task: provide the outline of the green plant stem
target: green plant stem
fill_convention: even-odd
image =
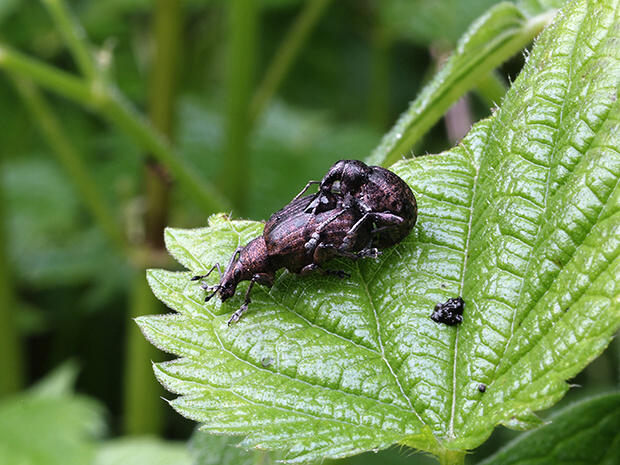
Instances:
[[[151,120],[160,133],[169,140],[173,140],[176,113],[177,81],[180,60],[183,17],[182,0],[158,0],[155,4],[153,23],[153,31],[155,50],[154,60],[149,75],[151,75],[149,109]],[[162,409],[164,405],[156,394],[158,389],[149,362],[154,355],[149,343],[138,332],[133,324],[128,330],[127,359],[127,370],[125,378],[125,432],[133,435],[153,433],[162,433]],[[144,170],[144,195],[146,199],[146,209],[144,218],[146,267],[156,266],[159,256],[166,255],[163,238],[169,212],[170,199],[170,187],[164,167],[154,161],[147,159]],[[134,282],[134,298],[131,303],[131,312],[133,317],[164,311],[158,301],[154,299],[142,274],[143,267]],[[143,389],[148,389],[152,395],[144,396]]]
[[[265,108],[274,95],[288,73],[300,51],[307,41],[312,31],[332,0],[308,0],[304,8],[298,16],[282,42],[268,68],[262,81],[252,99],[249,110],[249,121],[252,126],[259,119]]]
[[[85,32],[68,7],[64,0],[41,0],[46,7],[56,25],[57,29],[62,35],[69,49],[81,72],[88,81],[92,81],[96,79],[96,69],[91,51],[89,50],[90,46],[87,40]]]
[[[150,71],[150,85],[149,112],[151,120],[156,128],[169,139],[173,137],[176,118],[175,105],[178,92],[177,84],[182,51],[183,0],[156,0],[153,24],[153,30],[155,50],[154,61]]]
[[[443,455],[439,457],[439,461],[441,465],[463,465],[465,458],[465,453],[460,451],[445,450]]]
[[[447,75],[440,72],[435,79],[440,79],[440,84],[431,92],[423,90],[412,104],[409,110],[402,116],[367,160],[371,164],[388,166],[394,163],[410,152],[411,147],[421,139],[427,132],[443,115],[450,106],[495,68],[509,57],[515,54],[536,37],[545,26],[555,15],[555,10],[534,17],[528,18],[519,29],[508,30],[494,38],[476,58],[470,60],[466,63],[459,63],[458,67],[450,70]]]
[[[15,50],[0,44],[0,67],[19,76],[24,76],[29,78],[40,86],[53,91],[63,96],[90,108],[96,107],[96,96],[90,86],[82,79],[55,68],[38,60],[29,57]]]
[[[498,107],[502,100],[508,89],[507,83],[505,81],[496,71],[492,71],[480,80],[476,86],[476,92],[484,101],[489,107]]]
[[[150,87],[149,112],[152,123],[165,138],[171,142],[174,138],[174,134],[176,115],[177,81],[182,50],[181,42],[183,18],[182,0],[156,0],[153,21],[153,31],[155,50],[153,65],[149,74],[151,78]],[[145,168],[145,192],[146,202],[145,223],[146,239],[147,245],[156,249],[164,250],[163,232],[167,222],[169,208],[170,186],[165,168],[158,163],[148,161]]]
[[[228,21],[229,35],[227,73],[227,90],[226,141],[225,157],[223,161],[223,172],[220,181],[220,186],[222,190],[231,201],[238,214],[244,214],[249,182],[249,172],[248,139],[250,128],[248,108],[254,83],[258,36],[257,32],[258,22],[258,8],[256,0],[229,0],[228,5]]]
[[[162,358],[157,350],[146,341],[136,326],[132,324],[128,329],[126,351],[128,355],[125,369],[124,416],[124,425],[125,433],[130,435],[145,434],[160,434],[163,413],[161,406],[154,406],[154,402],[159,402],[164,391],[153,375],[153,371],[149,360],[154,361]],[[131,300],[129,304],[132,313],[131,317],[160,313],[165,313],[165,309],[156,299],[150,289],[145,278],[143,270],[136,270],[131,287]]]
[[[2,183],[0,179],[0,355],[0,397],[15,393],[23,387],[24,381],[24,375],[23,356],[20,338],[16,322],[16,302],[10,265],[6,250],[7,242],[5,230],[6,223],[5,208],[5,199]]]
[[[371,42],[371,57],[370,80],[369,98],[368,107],[368,119],[371,124],[379,130],[384,131],[388,123],[388,118],[390,90],[390,53],[392,46],[393,39],[389,33],[381,23],[377,20],[373,28]]]
[[[40,126],[43,134],[51,148],[70,176],[86,206],[101,229],[109,239],[123,255],[127,255],[128,245],[122,229],[119,225],[118,219],[113,214],[96,182],[89,172],[80,154],[72,143],[42,95],[32,82],[22,79],[12,79],[15,85],[29,110]]]
[[[206,213],[229,210],[229,204],[215,188],[198,176],[198,171],[176,152],[169,145],[144,119],[123,96],[112,87],[104,86],[100,81],[89,86],[82,80],[4,46],[0,45],[0,68],[31,79],[37,84],[92,109],[120,129],[124,131],[149,153],[168,168],[174,177],[202,209]]]

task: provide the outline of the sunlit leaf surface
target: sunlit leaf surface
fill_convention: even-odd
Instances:
[[[399,163],[392,168],[410,184],[419,202],[419,220],[411,236],[376,260],[336,261],[330,265],[350,272],[351,279],[280,274],[271,290],[256,286],[250,312],[236,325],[226,326],[229,315],[241,305],[246,284],[241,285],[235,297],[223,304],[215,299],[205,305],[203,292],[189,277],[207,270],[216,262],[226,264],[233,250],[262,232],[261,223],[232,221],[222,215],[211,217],[208,228],[193,230],[168,229],[166,236],[168,250],[189,272],[150,271],[148,278],[156,296],[179,313],[138,319],[144,334],[157,346],[180,357],[173,361],[154,365],[158,378],[171,392],[181,395],[171,403],[181,414],[204,423],[208,432],[246,435],[242,447],[288,450],[288,460],[300,461],[343,456],[400,443],[446,456],[448,450],[473,449],[482,443],[498,423],[524,429],[540,423],[533,412],[554,405],[568,389],[567,381],[602,351],[620,325],[620,145],[618,87],[620,79],[618,2],[579,1],[569,5],[537,42],[526,67],[494,116],[476,125],[461,144],[447,153]],[[429,318],[435,304],[461,294],[466,302],[464,323],[458,327],[439,326]]]

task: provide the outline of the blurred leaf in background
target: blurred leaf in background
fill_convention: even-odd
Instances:
[[[382,3],[382,18],[385,24],[391,28],[397,35],[421,44],[431,44],[437,41],[446,41],[453,44],[460,38],[470,24],[496,3],[500,3],[500,0],[472,0],[468,1],[456,0],[390,0]]]
[[[620,394],[616,393],[593,397],[568,406],[549,418],[548,423],[539,430],[524,434],[488,459],[483,461],[479,465],[523,465],[535,463],[541,465],[550,465],[562,463],[612,465],[620,462]]]
[[[96,452],[96,440],[104,433],[103,409],[99,402],[73,392],[77,370],[74,364],[66,364],[24,393],[0,401],[0,464],[13,465],[23,463],[38,465],[81,465],[92,463]]]

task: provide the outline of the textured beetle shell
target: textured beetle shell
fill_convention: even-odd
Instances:
[[[399,226],[390,228],[382,232],[374,241],[374,245],[380,249],[389,247],[401,241],[409,235],[417,220],[417,205],[415,197],[409,186],[398,176],[392,172],[382,167],[369,167],[370,171],[367,182],[362,185],[359,195],[360,199],[377,212],[388,211],[403,218],[404,222]],[[377,227],[386,226],[380,220],[375,223]]]
[[[344,239],[351,228],[361,217],[361,213],[354,209],[340,210],[335,198],[329,200],[334,203],[331,209],[315,214],[305,211],[317,194],[300,197],[275,214],[267,221],[263,234],[271,265],[278,268],[283,267],[294,273],[298,273],[306,266],[312,264],[320,265],[339,255],[337,250],[342,244]],[[334,246],[334,248],[323,248],[313,253],[309,253],[305,247],[318,226],[325,221],[332,218],[337,212],[342,212],[337,218],[327,224],[320,234],[321,243]],[[345,252],[355,253],[361,250],[370,243],[370,231],[362,227],[358,232],[350,246]]]

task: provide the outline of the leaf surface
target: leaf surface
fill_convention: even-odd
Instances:
[[[145,335],[157,346],[180,357],[154,366],[156,374],[169,391],[181,395],[171,403],[181,414],[204,423],[208,432],[245,435],[242,447],[286,450],[290,461],[304,461],[345,456],[398,443],[429,451],[441,457],[480,446],[497,424],[526,429],[541,423],[533,412],[554,405],[568,389],[567,382],[604,349],[620,325],[620,145],[618,87],[620,81],[619,8],[617,1],[584,1],[570,3],[538,41],[525,68],[495,115],[477,124],[460,145],[445,153],[397,163],[392,169],[411,185],[419,204],[419,220],[410,237],[375,260],[334,261],[330,268],[346,270],[352,277],[342,281],[329,277],[303,277],[281,272],[271,290],[256,286],[250,311],[237,325],[226,326],[229,315],[241,305],[246,284],[240,286],[235,297],[223,304],[216,299],[204,304],[204,291],[188,279],[220,263],[225,266],[235,248],[261,233],[262,224],[213,216],[207,228],[192,230],[168,229],[166,235],[167,248],[190,272],[149,271],[148,278],[155,295],[178,313],[137,319]],[[439,326],[429,318],[435,304],[461,294],[465,301],[465,321],[458,327]],[[207,281],[214,285],[218,278],[214,272]]]

